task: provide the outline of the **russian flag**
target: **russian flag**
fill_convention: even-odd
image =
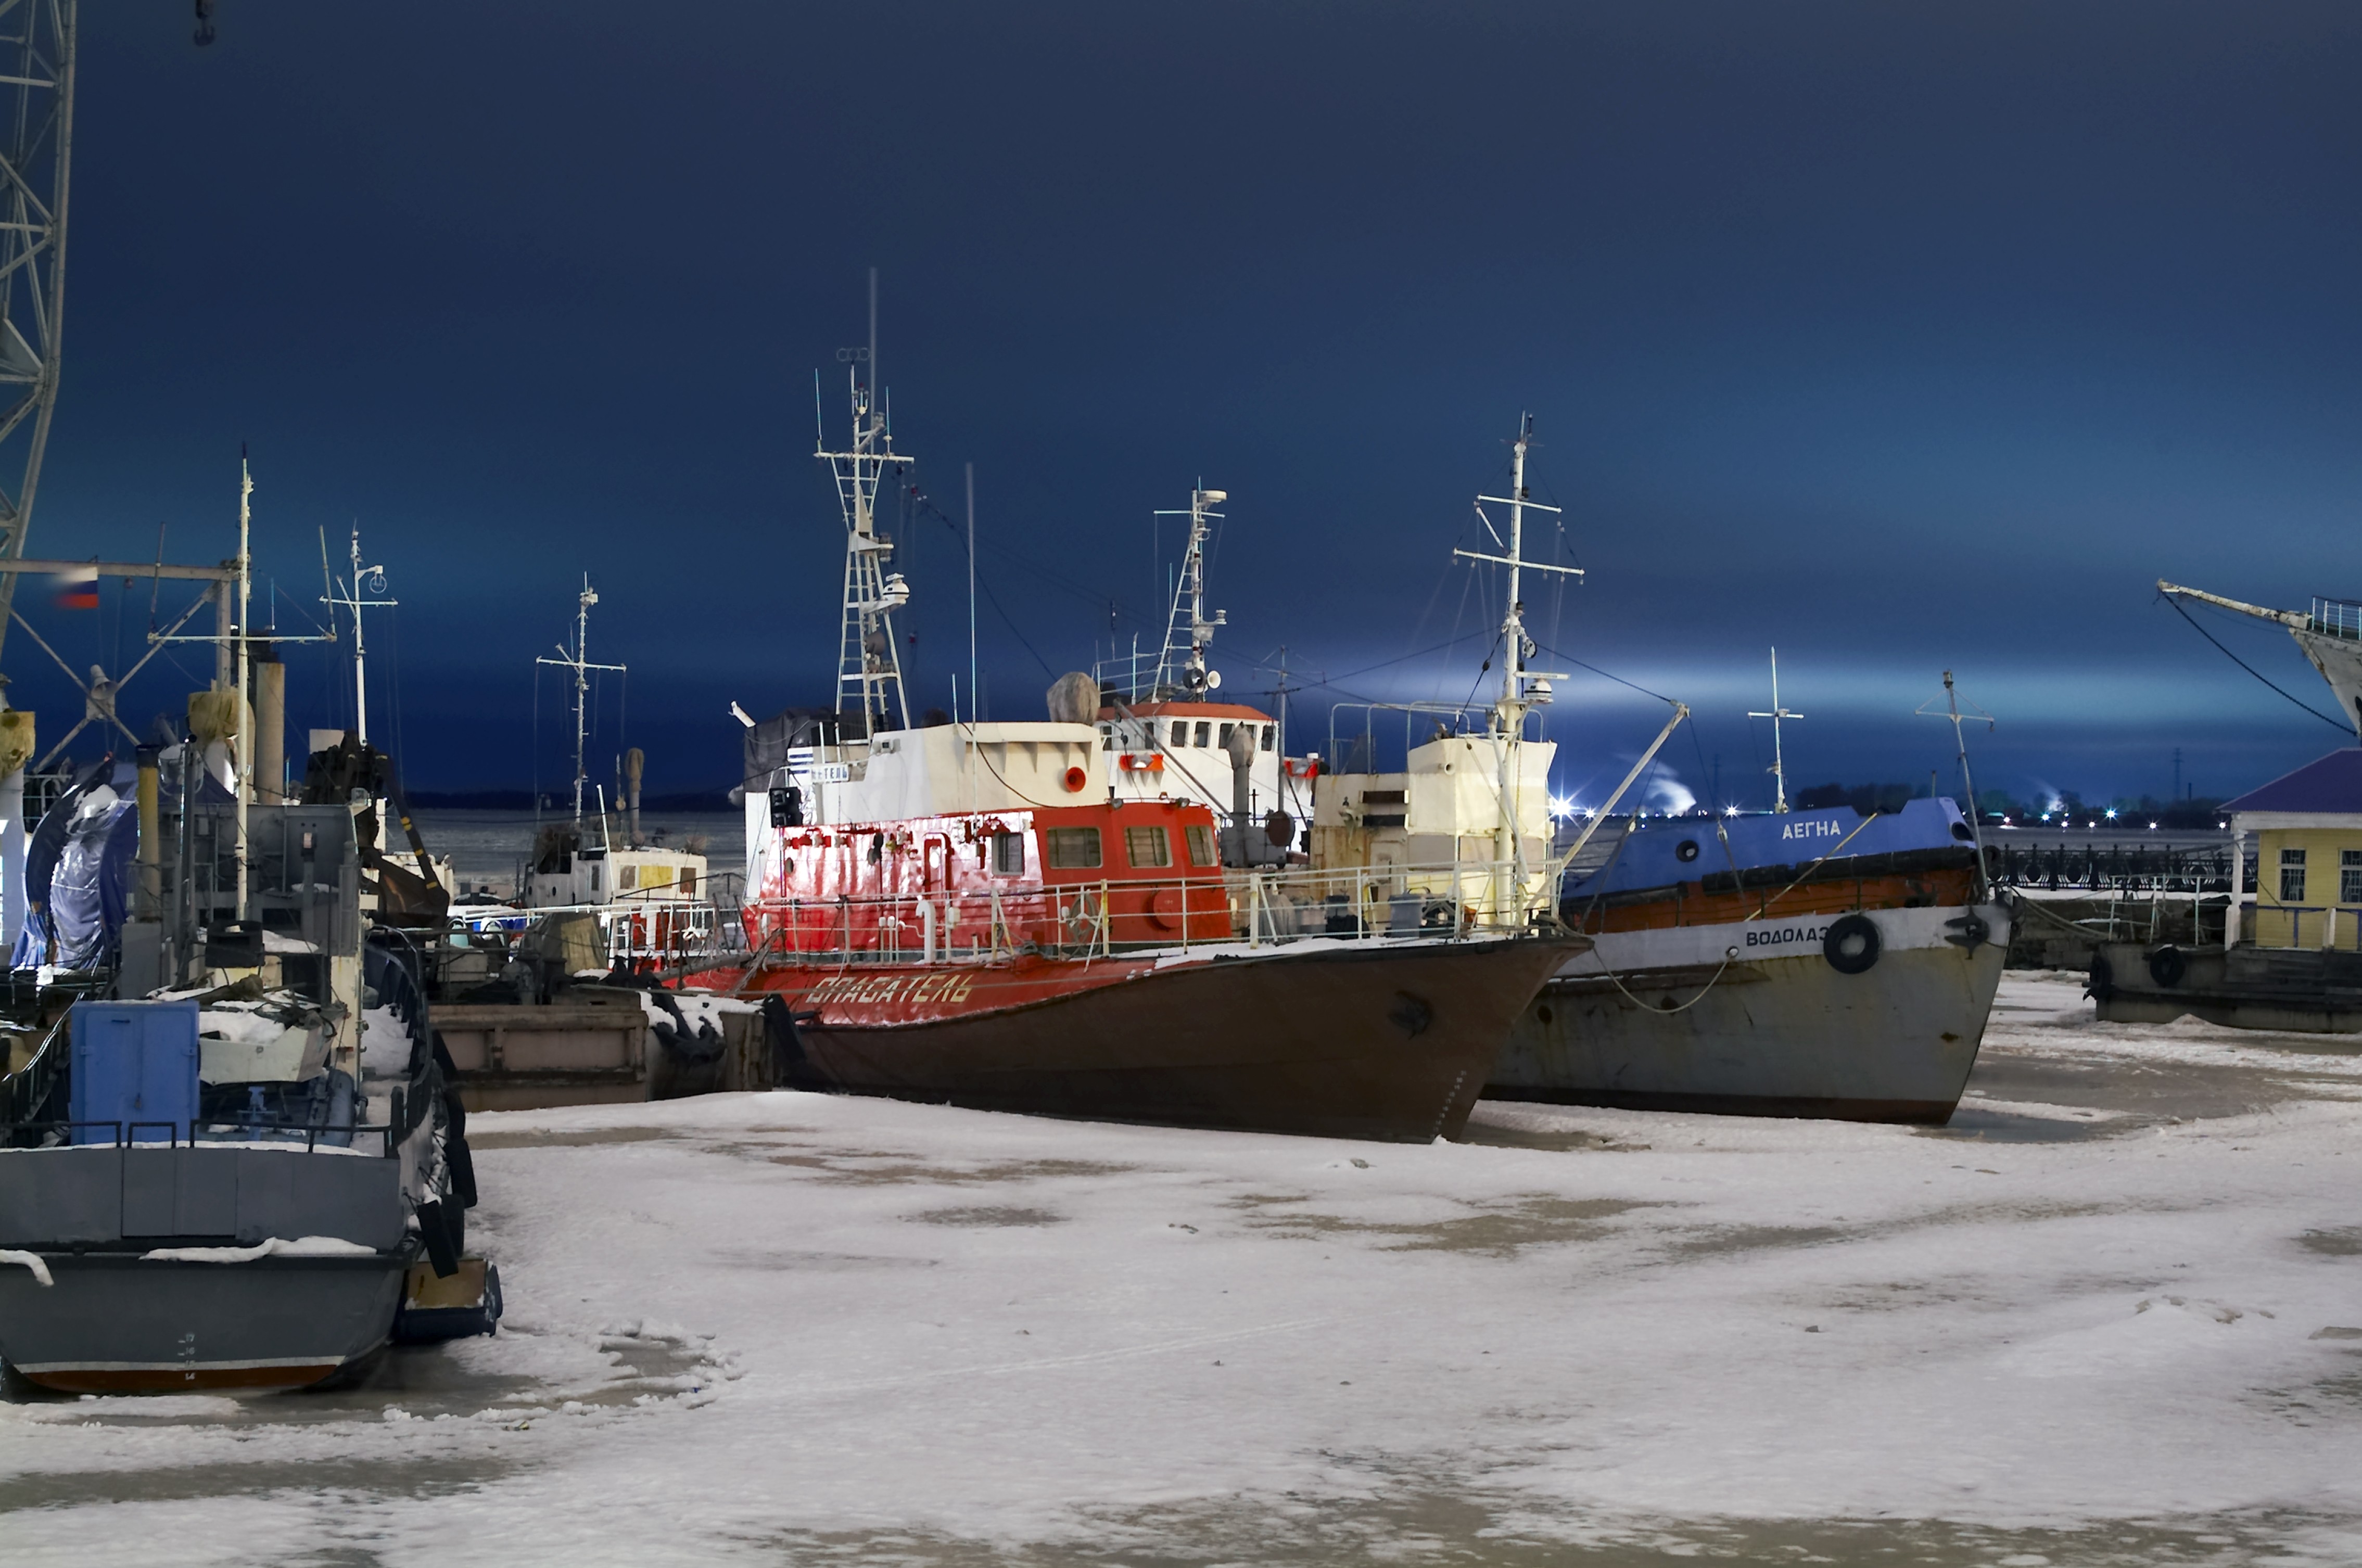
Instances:
[[[58,573],[56,604],[62,609],[84,609],[94,610],[99,607],[98,571],[95,566]]]

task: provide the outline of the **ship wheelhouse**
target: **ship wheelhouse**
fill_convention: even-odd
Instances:
[[[1167,800],[1119,801],[773,829],[765,880],[745,911],[750,943],[776,953],[886,958],[924,955],[985,957],[1031,945],[1040,950],[1134,948],[1225,940],[1232,931],[1214,818],[1202,804]]]

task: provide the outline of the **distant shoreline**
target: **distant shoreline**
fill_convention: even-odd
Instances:
[[[528,789],[463,790],[410,790],[406,797],[413,809],[533,811],[536,794]],[[643,795],[641,808],[644,812],[732,812],[735,811],[724,788],[706,790]],[[570,790],[565,793],[545,790],[540,793],[546,809],[570,808]]]

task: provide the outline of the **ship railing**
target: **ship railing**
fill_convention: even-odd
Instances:
[[[752,913],[767,934],[760,949],[807,963],[895,963],[999,959],[1027,950],[1066,956],[1110,956],[1121,953],[1283,945],[1310,940],[1349,940],[1373,944],[1490,939],[1553,927],[1555,917],[1546,869],[1463,861],[1445,864],[1233,871],[1227,880],[1204,876],[1164,878],[1116,878],[1022,888],[932,889],[895,894],[800,897],[765,902]]]
[[[306,1153],[316,1152],[324,1143],[345,1149],[360,1134],[381,1134],[386,1154],[394,1153],[392,1122],[317,1121],[281,1117],[214,1118],[195,1120],[32,1119],[0,1121],[0,1147],[28,1139],[73,1147],[164,1148],[303,1143]]]
[[[2351,640],[2362,639],[2362,602],[2317,597],[2312,600],[2309,629],[2314,633]]]
[[[35,1123],[55,1092],[68,1050],[69,1018],[61,1016],[52,1023],[23,1067],[0,1078],[0,1124],[10,1128]],[[0,1147],[13,1141],[13,1135],[0,1133]]]

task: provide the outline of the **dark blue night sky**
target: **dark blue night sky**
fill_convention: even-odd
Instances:
[[[863,337],[866,268],[883,275],[882,370],[920,486],[955,517],[963,462],[976,464],[990,715],[1035,718],[1049,677],[1162,620],[1153,509],[1180,506],[1198,478],[1232,494],[1214,572],[1226,692],[1267,690],[1277,647],[1297,673],[1292,745],[1327,749],[1330,701],[1466,696],[1486,652],[1498,588],[1451,565],[1522,410],[1536,416],[1535,494],[1567,508],[1563,553],[1591,573],[1562,602],[1529,592],[1546,645],[1697,709],[1697,733],[1666,753],[1690,789],[1768,805],[1767,647],[1780,646],[1794,782],[1952,778],[1948,731],[1912,713],[1950,668],[2001,727],[1976,739],[1984,785],[2166,794],[2177,746],[2200,793],[2246,790],[2339,743],[2336,734],[2240,673],[2154,597],[2159,575],[2283,606],[2362,591],[2354,542],[2362,391],[2362,11],[2333,6],[1444,5],[329,5],[221,0],[217,44],[194,50],[185,4],[116,0],[84,7],[63,391],[28,553],[141,558],[230,553],[238,443],[253,448],[259,557],[295,622],[318,609],[317,532],[360,524],[403,607],[371,633],[414,787],[514,786],[564,773],[550,683],[535,764],[533,658],[567,633],[581,571],[600,588],[592,654],[630,663],[628,728],[660,790],[734,781],[734,699],[756,712],[827,700],[843,530],[812,449],[812,371],[841,433],[840,348]],[[964,561],[942,522],[908,525],[913,705],[943,705],[966,663]],[[1551,712],[1566,790],[1611,780],[1660,722],[1649,698],[1585,675]],[[76,663],[136,657],[149,596],[109,586],[101,613],[28,612]],[[2278,630],[2218,619],[2216,634],[2301,698],[2329,695]],[[76,706],[21,635],[7,644],[13,698],[60,735]],[[334,722],[344,688],[326,653],[291,652],[293,723]],[[159,664],[126,690],[135,725],[189,688]]]

